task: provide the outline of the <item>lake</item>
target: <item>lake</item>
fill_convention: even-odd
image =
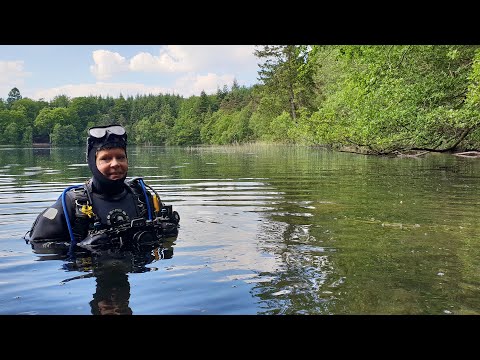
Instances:
[[[139,315],[337,315],[342,314],[455,315],[480,313],[480,250],[478,212],[480,197],[480,159],[464,158],[443,154],[429,154],[419,157],[380,157],[330,151],[325,149],[282,145],[245,145],[239,146],[185,147],[129,147],[129,177],[140,176],[158,192],[163,202],[174,207],[181,217],[178,237],[145,252],[85,256],[74,260],[50,253],[37,253],[23,238],[40,212],[54,202],[66,187],[81,183],[90,177],[84,147],[32,148],[0,147],[0,315],[86,315],[109,312]]]

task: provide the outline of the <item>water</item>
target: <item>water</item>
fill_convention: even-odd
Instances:
[[[374,157],[301,147],[252,145],[234,147],[165,148],[130,147],[129,152],[129,176],[142,176],[181,216],[179,236],[158,248],[132,253],[113,253],[81,257],[73,261],[57,255],[36,253],[22,238],[40,212],[54,202],[67,186],[81,183],[90,176],[83,148],[0,148],[0,314],[87,315],[92,313],[229,315],[238,314],[480,314],[480,250],[478,217],[480,160],[433,153],[419,158],[392,158]]]

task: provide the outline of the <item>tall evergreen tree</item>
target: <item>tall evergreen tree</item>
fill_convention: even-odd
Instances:
[[[12,88],[8,94],[7,103],[8,107],[9,107],[16,101],[22,99],[22,97],[18,88],[14,87],[15,88]]]
[[[305,45],[266,45],[255,50],[254,55],[264,62],[259,65],[260,70],[258,72],[259,76],[258,80],[262,81],[266,87],[268,92],[272,93],[280,97],[281,101],[286,101],[288,108],[284,108],[290,113],[292,119],[296,122],[297,112],[302,106],[308,106],[310,97],[313,93],[313,83],[307,60],[309,47]]]
[[[210,102],[208,97],[205,91],[203,90],[202,90],[199,99],[198,97],[198,101],[196,109],[197,114],[200,115],[207,113],[210,107]]]

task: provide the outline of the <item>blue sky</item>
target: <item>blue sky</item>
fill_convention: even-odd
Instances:
[[[71,98],[81,96],[96,95],[118,97],[121,93],[124,97],[147,94],[177,94],[187,97],[200,94],[203,89],[208,95],[214,93],[225,85],[230,89],[235,78],[240,86],[250,86],[257,83],[258,60],[253,54],[255,45],[0,45],[0,98],[6,99],[10,90],[17,86],[22,96],[37,100],[42,99],[49,101],[59,95],[66,95]]]

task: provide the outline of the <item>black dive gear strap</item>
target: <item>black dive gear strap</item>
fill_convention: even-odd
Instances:
[[[156,191],[144,183],[142,178],[138,177],[124,181],[134,196],[139,215],[139,217],[127,222],[113,226],[102,224],[98,215],[93,213],[92,206],[91,183],[89,182],[78,188],[74,188],[75,218],[72,225],[73,243],[83,248],[90,249],[100,249],[115,245],[122,247],[128,243],[153,243],[168,237],[174,237],[178,235],[178,226],[180,219],[178,212],[172,210],[172,205],[166,205],[162,203]],[[147,191],[146,187],[153,191],[154,195]]]

